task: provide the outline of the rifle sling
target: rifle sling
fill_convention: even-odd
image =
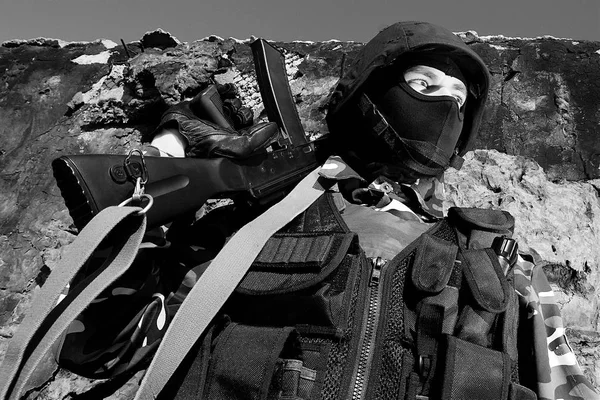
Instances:
[[[202,334],[241,281],[269,238],[294,218],[306,209],[334,183],[319,177],[319,169],[316,169],[301,181],[285,198],[239,230],[227,243],[215,258],[193,287],[174,317],[142,381],[134,400],[149,400],[157,397],[186,355]]]
[[[140,207],[115,207],[105,208],[84,228],[69,247],[32,302],[31,308],[17,330],[9,344],[3,361],[0,367],[0,399],[19,399],[23,393],[29,380],[53,344],[76,317],[107,287],[129,268],[136,256],[146,229],[146,215],[138,216]],[[112,249],[112,253],[101,267],[99,275],[75,296],[70,296],[55,308],[64,289],[106,237],[117,228],[125,228],[126,236]]]

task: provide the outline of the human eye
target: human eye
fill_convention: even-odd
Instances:
[[[452,91],[452,97],[454,97],[457,101],[459,105],[459,107],[461,107],[465,104],[467,97],[466,89],[463,84],[458,86],[455,86]]]
[[[409,81],[409,84],[413,84],[427,88],[429,85],[429,83],[424,79],[420,78],[416,78]]]
[[[414,89],[414,90],[421,91],[429,87],[430,85],[428,80],[424,78],[417,77],[413,77],[415,78],[407,79],[406,81],[410,87]]]

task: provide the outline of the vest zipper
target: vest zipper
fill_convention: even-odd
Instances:
[[[364,399],[374,350],[376,335],[376,327],[379,317],[382,287],[380,283],[381,272],[387,261],[379,257],[369,259],[372,267],[367,292],[367,308],[363,322],[359,338],[359,352],[358,361],[354,371],[352,382],[352,400],[360,400]]]

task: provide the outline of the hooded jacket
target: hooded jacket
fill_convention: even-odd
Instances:
[[[381,69],[403,62],[409,57],[430,52],[437,55],[446,55],[459,67],[468,84],[468,96],[463,127],[454,153],[457,157],[462,157],[472,145],[480,126],[489,86],[489,74],[486,66],[479,56],[458,37],[447,29],[429,23],[411,21],[396,23],[383,30],[364,46],[357,56],[354,62],[338,83],[331,97],[327,119],[333,134],[342,137],[346,132],[336,132],[339,126],[338,119],[347,119],[349,115],[357,115],[348,110],[359,102],[360,95],[364,92],[368,79]],[[450,161],[452,166],[460,169],[461,159]]]

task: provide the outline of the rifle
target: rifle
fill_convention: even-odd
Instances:
[[[243,198],[249,201],[264,204],[281,197],[328,156],[326,139],[308,140],[303,128],[294,103],[287,78],[283,56],[278,50],[261,38],[251,44],[259,87],[269,120],[277,123],[280,128],[279,139],[264,152],[242,160],[219,158],[202,159],[194,158],[174,158],[142,156],[140,150],[127,155],[65,155],[53,160],[52,167],[54,176],[63,198],[76,227],[81,230],[93,217],[106,207],[119,204],[132,198],[137,184],[144,183],[145,194],[152,196],[153,204],[147,211],[148,229],[170,222],[178,216],[198,210],[209,198]],[[197,107],[204,107],[204,115],[218,123],[226,124],[220,100],[214,97],[214,89],[201,93],[201,101],[197,101]]]

